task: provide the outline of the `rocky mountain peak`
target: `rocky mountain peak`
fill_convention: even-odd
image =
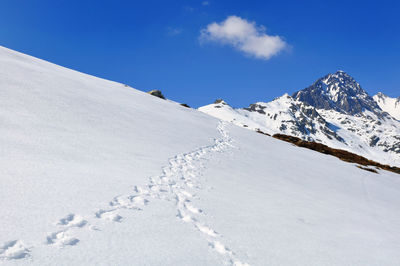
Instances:
[[[310,86],[291,95],[285,94],[269,102],[258,102],[251,104],[246,108],[232,108],[221,100],[198,109],[204,112],[221,119],[257,132],[272,134],[278,133],[296,137],[304,140],[316,142],[362,155],[366,157],[387,162],[400,162],[400,99],[387,96],[380,92],[372,98],[360,85],[356,80],[344,71],[338,70],[319,79]]]
[[[360,114],[364,111],[367,110],[379,115],[382,113],[381,109],[373,99],[360,85],[355,79],[342,70],[339,70],[332,74],[329,74],[317,80],[315,83],[308,87],[293,94],[293,98],[306,103],[318,109],[334,110],[343,113],[353,115]]]

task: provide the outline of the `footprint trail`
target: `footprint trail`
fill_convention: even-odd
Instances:
[[[205,167],[204,163],[211,158],[212,154],[224,152],[233,147],[233,141],[226,130],[224,121],[219,123],[217,128],[221,136],[219,139],[215,139],[214,144],[207,146],[201,147],[191,152],[177,155],[169,160],[169,165],[162,168],[162,175],[149,178],[149,183],[143,187],[134,186],[131,193],[127,195],[118,195],[111,199],[107,206],[96,211],[91,215],[85,217],[71,213],[60,219],[54,224],[60,229],[48,234],[45,239],[44,244],[50,246],[61,248],[78,245],[80,241],[76,235],[81,230],[86,230],[101,231],[98,227],[94,225],[98,221],[122,223],[125,219],[121,214],[121,210],[142,211],[152,200],[159,200],[174,204],[176,211],[175,215],[182,223],[191,225],[203,237],[210,248],[223,258],[226,263],[233,265],[248,265],[247,263],[240,261],[235,253],[228,247],[223,244],[223,236],[204,222],[207,213],[193,204],[193,200],[197,197],[195,193],[203,188],[202,172]],[[26,258],[31,257],[30,250],[19,240],[6,242],[0,249],[0,259],[7,260]]]

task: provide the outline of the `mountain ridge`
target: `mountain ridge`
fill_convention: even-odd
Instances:
[[[342,70],[339,70],[332,74],[329,74],[319,79],[310,86],[293,94],[292,97],[300,101],[305,102],[318,109],[334,110],[343,113],[353,115],[360,115],[365,109],[381,116],[381,109],[373,99],[360,85],[355,79]]]
[[[340,70],[332,74],[328,74],[316,80],[311,86],[296,92],[291,96],[286,93],[270,102],[258,102],[243,108],[232,108],[226,103],[222,106],[209,105],[198,108],[199,110],[233,123],[254,130],[260,130],[271,135],[279,133],[297,137],[307,141],[314,141],[325,144],[334,148],[343,149],[377,161],[396,165],[400,165],[400,122],[379,106],[378,102],[365,91],[355,79],[343,71]]]

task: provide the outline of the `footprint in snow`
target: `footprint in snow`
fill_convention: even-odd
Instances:
[[[123,217],[119,215],[117,211],[115,210],[103,210],[101,209],[95,213],[95,216],[100,219],[108,220],[116,222],[122,222]]]
[[[198,230],[203,233],[212,237],[217,237],[218,235],[219,234],[212,229],[207,226],[199,224],[200,223],[196,223],[195,225]]]
[[[61,248],[67,246],[72,246],[76,245],[79,241],[79,239],[69,236],[67,231],[59,231],[57,232],[51,233],[47,236],[46,243],[46,244],[51,245],[55,245]]]
[[[80,216],[74,214],[70,214],[65,217],[59,220],[57,224],[58,225],[69,227],[80,227],[78,228],[84,227],[87,223],[87,221]]]
[[[195,207],[187,203],[184,204],[184,205],[187,210],[195,214],[199,214],[203,212],[202,210]]]
[[[0,247],[0,260],[8,260],[21,259],[26,258],[30,256],[30,250],[26,247],[25,246],[22,241],[18,240],[12,240],[14,241],[9,241],[3,244],[4,245]]]
[[[217,252],[221,254],[225,254],[232,255],[232,252],[221,243],[218,241],[212,241],[214,242],[209,242],[210,247],[214,249]]]

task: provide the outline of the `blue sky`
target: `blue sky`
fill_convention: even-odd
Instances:
[[[2,0],[0,11],[0,45],[38,57],[83,72],[124,83],[141,90],[161,89],[168,98],[196,107],[207,104],[221,97],[235,107],[242,107],[257,101],[268,101],[287,92],[291,94],[312,84],[317,78],[340,69],[350,74],[371,94],[382,91],[390,96],[400,96],[400,20],[398,14],[400,7],[399,1],[239,1],[195,0],[155,1],[106,1]],[[230,16],[235,16],[255,27],[257,36],[277,36],[285,45],[278,53],[266,58],[243,51],[245,44],[233,44],[219,35],[201,39],[201,30],[206,31],[208,25],[225,21]]]

